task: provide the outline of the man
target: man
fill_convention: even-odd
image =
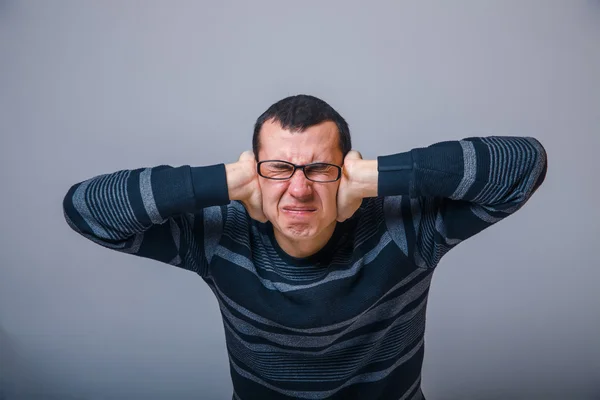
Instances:
[[[450,248],[519,210],[543,182],[547,168],[545,148],[535,139],[523,137],[486,137],[444,142],[366,161],[352,149],[347,122],[323,100],[301,94],[278,101],[259,117],[254,129],[253,152],[243,153],[236,163],[207,166],[163,166],[115,172],[74,185],[63,200],[67,223],[83,236],[107,248],[165,262],[198,273],[214,292],[222,312],[235,399],[423,399],[420,386],[427,294],[434,269]]]

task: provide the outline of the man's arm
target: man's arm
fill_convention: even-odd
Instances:
[[[375,188],[377,196],[385,197],[384,206],[388,225],[396,225],[390,230],[406,253],[412,253],[418,266],[434,267],[444,254],[457,244],[505,218],[520,209],[544,181],[547,169],[547,156],[544,148],[538,140],[528,137],[474,137],[456,141],[440,142],[425,148],[417,148],[407,152],[378,157],[376,167],[372,161],[359,160],[350,169],[355,181],[362,181],[363,189],[368,186],[373,194]],[[373,168],[377,168],[376,179],[373,173]],[[365,177],[371,177],[367,185]]]
[[[207,267],[204,240],[209,235],[219,235],[222,224],[222,214],[219,206],[227,204],[232,200],[245,200],[236,196],[250,192],[244,188],[252,183],[252,166],[238,163],[199,167],[183,166],[179,167],[161,166],[132,170],[124,170],[98,176],[76,184],[70,188],[63,200],[63,207],[65,218],[71,228],[88,239],[107,248],[175,265],[204,275]]]

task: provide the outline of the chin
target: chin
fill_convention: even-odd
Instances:
[[[314,226],[302,224],[296,224],[292,225],[285,226],[284,232],[288,237],[296,239],[309,239],[314,237],[318,235],[318,230]]]

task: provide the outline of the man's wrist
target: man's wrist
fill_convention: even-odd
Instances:
[[[375,197],[377,196],[378,182],[378,170],[377,166],[378,164],[377,160],[364,160],[356,160],[352,167],[350,172],[351,182],[357,192],[362,198]]]
[[[227,180],[227,186],[229,198],[231,200],[243,201],[249,196],[248,191],[248,176],[247,165],[244,165],[238,161],[230,164],[225,164],[225,168]]]

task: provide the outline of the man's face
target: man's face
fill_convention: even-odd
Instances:
[[[302,170],[297,170],[289,180],[278,181],[259,177],[263,204],[263,212],[273,225],[276,234],[282,235],[289,241],[319,240],[328,239],[322,237],[332,234],[337,215],[337,190],[340,182],[319,183],[308,180]],[[283,129],[278,122],[267,121],[263,124],[260,134],[260,148],[257,161],[268,160],[283,160],[298,165],[303,165],[316,162],[323,162],[341,166],[343,162],[343,155],[339,146],[339,136],[336,123],[329,121],[310,127],[304,131],[294,133]]]

